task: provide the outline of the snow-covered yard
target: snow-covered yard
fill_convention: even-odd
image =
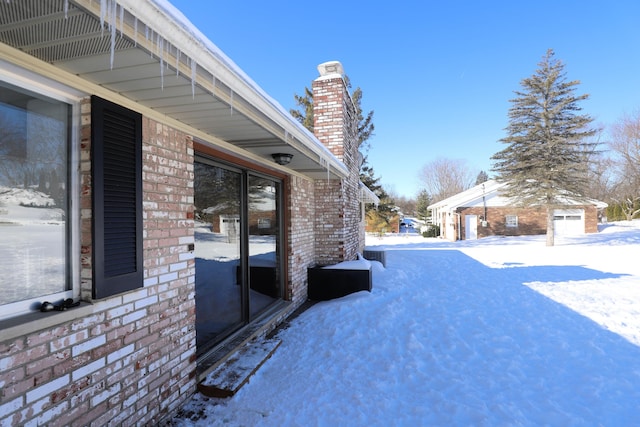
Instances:
[[[278,334],[283,344],[242,390],[230,399],[210,399],[197,395],[183,410],[200,415],[197,420],[175,418],[175,425],[313,426],[524,425],[640,425],[640,221],[608,224],[598,234],[556,239],[556,247],[545,247],[544,236],[485,239],[454,243],[415,236],[373,237],[366,244],[386,249],[387,269],[374,262],[373,290],[314,305]]]

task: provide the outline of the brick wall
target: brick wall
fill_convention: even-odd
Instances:
[[[486,212],[488,225],[487,227],[483,227],[480,222],[480,217],[485,215],[483,207],[475,207],[473,208],[462,208],[457,211],[461,214],[462,237],[466,236],[465,223],[465,215],[477,215],[478,221],[477,234],[479,238],[496,235],[503,235],[507,236],[518,235],[535,235],[546,234],[547,222],[547,209],[543,207],[515,208],[513,207],[488,207]],[[597,210],[595,206],[570,206],[571,209],[585,209],[585,233],[591,233],[597,232]],[[518,227],[506,227],[505,222],[507,215],[516,215],[518,218]]]
[[[345,243],[344,213],[342,180],[316,180],[314,184],[316,213],[313,219],[314,223],[315,245],[316,252],[315,257],[315,263],[322,265],[326,265],[340,262],[346,260]]]
[[[338,159],[342,160],[349,148],[344,146],[348,131],[346,126],[345,115],[348,108],[346,101],[349,96],[345,85],[342,78],[338,76],[334,78],[322,78],[315,80],[312,84],[314,107],[314,134]]]
[[[143,131],[144,245],[144,287],[135,291],[98,301],[64,312],[38,313],[43,323],[55,325],[37,329],[0,343],[0,425],[36,425],[61,426],[154,424],[162,417],[185,402],[195,390],[195,335],[194,260],[186,245],[193,242],[193,148],[190,138],[145,118]],[[90,105],[82,102],[81,157],[81,220],[82,294],[85,301],[90,294],[91,267]]]
[[[314,182],[294,175],[287,180],[289,197],[288,202],[288,222],[287,226],[288,240],[288,280],[286,284],[285,298],[292,301],[297,306],[307,300],[307,268],[315,263],[315,247],[314,224],[315,211],[314,196]]]
[[[322,265],[334,264],[342,261],[355,259],[357,254],[362,252],[364,248],[364,225],[361,220],[361,216],[358,196],[359,186],[351,180],[315,180],[315,194],[316,214],[314,218],[315,230],[316,263]]]
[[[598,209],[593,205],[591,206],[584,206],[580,207],[585,209],[585,233],[598,233],[598,221],[599,223],[598,214]]]
[[[547,215],[546,208],[532,207],[527,209],[506,207],[500,208],[491,207],[487,209],[487,219],[488,227],[483,227],[479,221],[477,229],[478,238],[496,235],[512,236],[513,235],[537,235],[546,233],[546,221]],[[478,219],[484,215],[484,208],[480,207],[475,208],[462,208],[457,211],[461,214],[461,235],[464,240],[466,235],[465,224],[465,215],[477,215]],[[518,215],[518,227],[506,227],[505,222],[506,215]]]
[[[359,172],[357,136],[357,119],[354,105],[342,76],[338,74],[331,74],[317,78],[312,85],[314,104],[314,134],[333,154],[343,162],[349,171],[348,177],[341,180],[316,180],[315,185],[316,212],[315,221],[316,245],[316,260],[318,264],[330,264],[355,259],[357,253],[364,249],[364,237],[359,198]]]

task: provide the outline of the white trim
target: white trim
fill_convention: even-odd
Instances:
[[[518,215],[510,214],[506,214],[505,217],[505,227],[508,228],[517,228],[518,226]]]
[[[585,233],[585,209],[554,209],[554,235],[559,236],[563,236],[580,235]]]

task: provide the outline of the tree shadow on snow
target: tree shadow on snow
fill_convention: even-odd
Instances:
[[[402,282],[409,281],[417,285],[407,285],[405,290],[415,294],[409,297],[424,304],[424,312],[419,315],[425,329],[421,335],[428,344],[421,358],[434,361],[429,367],[429,385],[442,394],[431,396],[432,421],[438,422],[523,425],[640,425],[640,348],[618,335],[605,329],[590,319],[542,295],[523,284],[530,282],[558,282],[608,279],[623,277],[618,274],[605,273],[578,266],[522,266],[506,268],[491,268],[456,250],[396,250],[387,253],[387,268],[383,275],[403,274]]]

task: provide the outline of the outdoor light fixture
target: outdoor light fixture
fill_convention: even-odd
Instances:
[[[284,153],[273,153],[272,156],[275,162],[280,165],[285,165],[289,164],[293,156],[292,154]]]

